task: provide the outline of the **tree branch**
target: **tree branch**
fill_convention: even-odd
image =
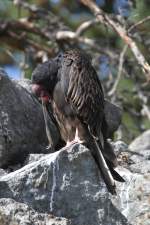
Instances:
[[[100,23],[102,23],[109,27],[113,28],[113,29],[130,48],[136,59],[138,63],[142,68],[145,74],[148,83],[150,80],[150,67],[148,63],[143,55],[140,51],[136,44],[132,39],[132,38],[128,36],[127,31],[117,22],[111,19],[111,17],[107,14],[102,11],[93,1],[89,0],[79,0],[92,11]]]
[[[56,40],[58,41],[67,40],[72,41],[77,43],[81,43],[86,45],[102,53],[109,54],[106,50],[98,46],[94,40],[89,38],[78,36],[78,33],[77,32],[67,31],[58,31],[56,34]],[[77,30],[78,32],[78,29]]]
[[[134,24],[128,28],[128,33],[129,33],[137,27],[146,22],[150,20],[150,16],[147,16],[147,17],[141,20],[135,24]]]
[[[99,21],[97,19],[93,19],[93,20],[86,21],[79,26],[76,31],[76,35],[79,36],[80,36],[88,29],[92,26],[98,23]]]
[[[43,45],[41,43],[37,41],[35,42],[32,38],[27,35],[27,33],[31,33],[40,36],[43,40],[43,38],[47,41],[51,40],[50,39],[49,35],[41,29],[35,26],[36,25],[30,22],[21,20],[19,21],[6,21],[0,20],[0,41],[2,41],[9,45],[10,46],[17,49],[22,50],[26,49],[26,47],[32,47],[37,50],[39,51],[43,51],[47,52],[48,55],[52,55],[53,54],[53,50],[47,46],[45,45],[47,44]]]
[[[118,72],[117,77],[113,86],[111,90],[109,91],[108,96],[112,96],[116,91],[118,85],[121,77],[124,60],[124,57],[126,52],[128,48],[128,45],[125,45],[120,55],[119,65],[118,68]]]

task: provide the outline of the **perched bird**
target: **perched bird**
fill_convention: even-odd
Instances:
[[[100,170],[107,187],[112,194],[115,194],[115,184],[114,179],[123,182],[125,180],[113,169],[117,164],[117,160],[112,148],[107,141],[107,124],[105,120],[104,109],[104,96],[102,87],[95,70],[92,65],[90,57],[82,51],[76,50],[70,50],[61,55],[42,64],[38,65],[32,74],[32,88],[34,93],[38,96],[42,98],[44,102],[50,101],[52,106],[54,116],[58,124],[62,138],[68,145],[76,142],[87,144]]]

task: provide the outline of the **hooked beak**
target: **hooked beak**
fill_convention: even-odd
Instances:
[[[41,85],[37,84],[33,84],[32,87],[32,93],[39,98],[39,100],[44,102],[45,103],[49,103],[50,99],[50,97],[48,91]]]

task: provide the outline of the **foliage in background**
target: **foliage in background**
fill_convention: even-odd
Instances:
[[[0,0],[0,65],[13,74],[17,73],[22,77],[30,78],[32,70],[38,63],[56,55],[61,51],[75,47],[83,49],[93,57],[93,63],[104,86],[106,97],[118,104],[123,108],[123,115],[122,124],[115,138],[122,138],[126,141],[129,142],[143,131],[150,128],[150,86],[146,81],[144,73],[141,69],[131,51],[114,31],[102,23],[98,23],[89,9],[78,0],[30,0],[26,1],[22,0]],[[96,0],[95,3],[111,17],[113,21],[118,21],[125,30],[127,30],[141,20],[150,16],[150,0],[139,1],[123,0]],[[129,34],[133,39],[146,59],[150,64],[150,17],[144,22],[135,27],[130,30]],[[81,25],[86,21],[91,21],[92,23],[87,29],[80,31]],[[69,36],[63,36],[67,30]]]

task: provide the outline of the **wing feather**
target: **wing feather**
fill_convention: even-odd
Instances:
[[[66,80],[68,79],[69,81],[64,83],[68,83],[68,86],[64,87],[64,90],[65,96],[68,102],[72,107],[74,110],[76,114],[83,122],[87,124],[90,130],[94,136],[98,136],[99,132],[101,128],[101,123],[103,118],[104,112],[104,97],[102,88],[96,72],[87,56],[80,54],[77,52],[73,52],[71,55],[70,51],[68,55],[67,52],[64,56],[64,59],[62,64],[62,68],[66,68],[67,66],[67,70],[63,69],[62,70],[63,74],[61,79]],[[67,63],[70,62],[71,60],[71,63]]]

